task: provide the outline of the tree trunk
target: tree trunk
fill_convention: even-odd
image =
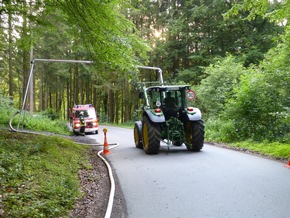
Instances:
[[[42,69],[40,72],[39,79],[39,111],[43,111],[43,75],[42,71],[43,73]]]
[[[74,96],[73,94],[74,98],[73,100],[74,104],[79,104],[78,95],[79,97],[79,88],[80,82],[78,76],[79,78],[78,71],[78,64],[75,64],[74,67]]]
[[[108,105],[109,103],[108,107],[109,105],[108,109],[109,107],[109,120],[110,122],[114,122],[114,117],[115,119],[114,112],[114,104],[115,106],[114,97],[114,93],[113,89],[110,89],[109,92],[109,100]]]
[[[124,104],[124,122],[128,122],[130,118],[129,112],[130,110],[130,98],[129,85],[127,81],[125,81],[124,92],[124,100],[123,98]]]
[[[115,101],[115,118],[114,116],[115,120],[114,121],[116,122],[113,122],[118,124],[119,122],[119,97],[118,93],[120,92],[116,91],[118,92],[115,92],[114,99],[115,97],[114,103]]]
[[[9,77],[9,96],[10,96],[12,100],[13,98],[14,87],[13,82],[13,76],[12,59],[12,42],[13,44],[12,35],[12,16],[10,10],[8,13],[8,39],[9,43],[8,52],[8,59]],[[8,0],[9,5],[10,7],[10,4]]]
[[[70,108],[72,107],[71,102],[71,91],[70,93],[71,88],[70,84],[72,83],[70,83],[71,79],[71,75],[70,75],[66,82],[67,82],[66,93],[67,98],[66,99],[66,104],[67,108],[66,113],[66,119],[69,120],[70,116],[69,118],[70,114]]]

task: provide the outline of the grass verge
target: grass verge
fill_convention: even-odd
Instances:
[[[78,145],[69,140],[64,139],[59,137],[36,135],[9,132],[0,128],[0,217],[58,217],[65,216],[73,206],[75,199],[81,196],[80,185],[78,179],[78,170],[82,167],[90,168],[87,152],[87,147]]]
[[[226,143],[227,147],[237,148],[243,150],[247,150],[251,152],[256,153],[274,158],[279,160],[283,160],[287,159],[290,153],[289,134],[283,138],[278,138],[274,140],[270,141],[265,139],[262,141],[258,141],[251,139],[243,140],[238,138],[238,132],[235,131],[233,124],[230,120],[226,122],[219,119],[210,119],[205,122],[206,132],[206,140],[211,142]]]
[[[19,126],[20,130],[25,129],[23,130],[42,131],[51,132],[53,133],[65,135],[69,135],[73,134],[69,131],[69,129],[67,125],[68,121],[58,119],[52,120],[48,117],[45,115],[38,113],[39,114],[34,114],[26,113],[24,117],[25,117],[23,125],[21,121]],[[13,127],[16,128],[18,124],[20,117],[19,113],[15,118],[12,123]],[[8,123],[2,123],[8,125]]]
[[[263,155],[269,156],[279,160],[283,160],[287,159],[290,153],[290,145],[285,143],[273,142],[264,141],[264,142],[244,141],[242,142],[236,142],[229,145],[232,147],[241,148],[249,150],[253,152],[259,153]]]

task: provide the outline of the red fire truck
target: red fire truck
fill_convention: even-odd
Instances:
[[[98,134],[98,119],[97,117],[95,108],[90,104],[86,104],[82,105],[76,105],[71,109],[70,114],[70,124],[75,134],[79,134],[80,130],[81,123],[80,122],[79,115],[81,111],[84,113],[85,121],[85,133],[87,133],[89,132]]]

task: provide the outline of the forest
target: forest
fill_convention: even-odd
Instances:
[[[190,84],[197,94],[194,105],[201,109],[206,126],[206,139],[228,142],[251,139],[257,141],[275,141],[290,143],[290,32],[289,24],[290,0],[103,0],[0,0],[0,108],[5,106],[4,102],[9,102],[8,110],[12,107],[16,109],[21,108],[31,65],[32,59],[81,60],[93,61],[92,64],[57,62],[37,62],[29,93],[29,98],[26,110],[32,113],[47,111],[56,117],[68,119],[68,110],[75,104],[92,104],[97,108],[101,122],[122,123],[133,122],[141,105],[138,98],[137,83],[144,74],[136,66],[154,66],[162,69],[165,81],[169,84]],[[151,71],[149,77],[154,78],[155,72]]]

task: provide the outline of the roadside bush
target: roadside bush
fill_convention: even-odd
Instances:
[[[60,115],[59,112],[54,111],[56,110],[50,109],[45,110],[47,111],[42,112],[43,115],[51,119],[52,120],[60,119]]]
[[[210,117],[212,118],[207,119],[205,123],[206,127],[206,139],[207,141],[224,142],[232,142],[236,140],[236,134],[234,130],[234,125],[232,121],[233,120],[223,120],[219,118],[215,119],[217,118]]]
[[[289,45],[281,44],[276,48],[269,51],[264,60],[258,67],[245,69],[230,56],[218,61],[215,65],[205,68],[209,75],[206,79],[203,80],[198,90],[199,94],[198,99],[202,106],[201,108],[205,116],[207,127],[207,133],[212,140],[233,141],[249,140],[260,141],[268,140],[269,142],[276,141],[290,143],[290,133],[290,85],[289,56]]]
[[[19,128],[24,128],[29,130],[40,131],[45,131],[60,134],[64,134],[69,135],[70,133],[66,121],[59,119],[59,117],[56,113],[51,110],[44,111],[46,112],[35,114],[30,114],[29,112],[25,111],[23,113],[24,121],[22,126],[22,122],[19,122],[20,116],[16,115],[12,122],[14,128],[18,125],[18,121],[20,125]],[[0,93],[0,124],[8,127],[9,122],[12,117],[17,110],[13,107],[13,101],[10,99],[4,96]]]
[[[279,98],[280,93],[278,88],[277,90],[274,84],[267,80],[264,74],[258,70],[255,72],[242,76],[240,85],[235,88],[235,97],[228,100],[222,116],[224,120],[232,120],[236,134],[238,140],[244,140],[251,139],[261,141],[265,139],[272,141],[282,139],[289,129],[289,124],[287,125],[285,120],[287,116],[285,113],[285,109]]]
[[[219,60],[215,64],[209,65],[211,66],[205,68],[205,73],[208,74],[208,77],[202,80],[201,84],[198,88],[198,96],[197,96],[199,104],[202,106],[201,109],[205,114],[206,112],[206,117],[213,116],[219,116],[224,109],[224,106],[226,102],[226,99],[232,98],[233,94],[234,87],[239,83],[240,77],[248,71],[243,67],[243,64],[236,61],[234,57],[229,56]]]
[[[101,113],[98,118],[99,122],[102,123],[109,123],[110,122],[109,115],[108,117],[105,113]]]
[[[55,120],[50,120],[52,119],[44,115],[38,114],[34,114],[26,113],[24,123],[24,127],[27,129],[31,130],[44,131],[60,134],[66,134],[66,135],[70,134],[67,124],[68,123],[64,120],[57,119]]]

